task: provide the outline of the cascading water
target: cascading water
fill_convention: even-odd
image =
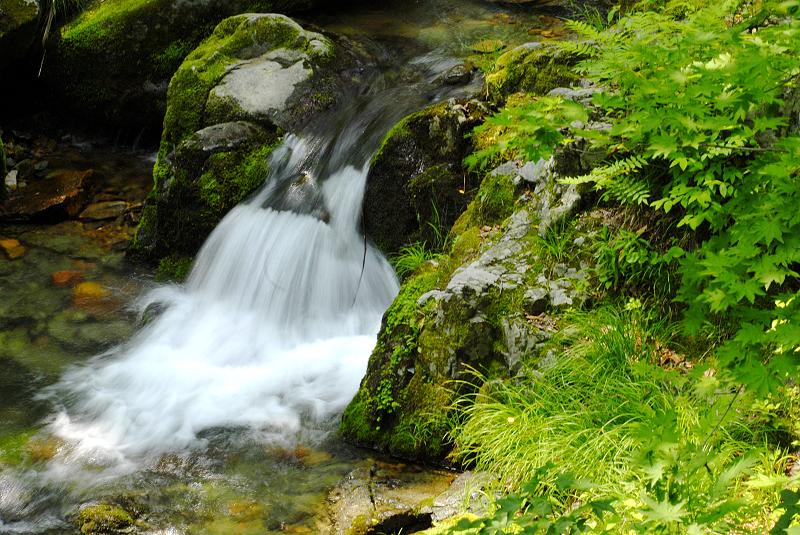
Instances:
[[[323,434],[356,392],[374,343],[382,315],[398,291],[398,281],[388,261],[361,235],[358,226],[370,157],[387,128],[409,110],[443,96],[448,89],[433,90],[432,79],[453,63],[425,56],[415,62],[426,73],[416,85],[400,87],[378,84],[301,136],[290,136],[271,156],[271,174],[263,190],[246,203],[234,208],[213,232],[198,255],[187,285],[157,288],[139,302],[143,308],[159,304],[165,310],[126,345],[97,358],[91,365],[70,370],[49,393],[52,400],[66,400],[50,427],[68,445],[50,466],[50,474],[70,473],[89,459],[96,480],[99,465],[112,477],[135,469],[141,462],[169,451],[182,451],[201,443],[197,434],[214,427],[244,427],[272,441],[313,440],[315,434]]]
[[[142,455],[186,448],[193,444],[199,431],[216,426],[248,426],[287,439],[299,433],[304,420],[308,430],[340,412],[358,387],[383,314],[399,288],[391,265],[358,232],[357,225],[368,167],[345,166],[327,177],[321,187],[321,199],[330,220],[267,207],[284,181],[317,171],[303,168],[309,161],[308,145],[301,138],[291,137],[272,160],[279,173],[259,195],[229,213],[204,245],[186,286],[162,288],[148,296],[144,304],[159,301],[168,309],[118,353],[101,357],[94,366],[75,369],[65,376],[58,388],[69,391],[74,401],[68,411],[61,412],[52,426],[56,434],[74,444],[80,457],[111,460],[119,466]]]

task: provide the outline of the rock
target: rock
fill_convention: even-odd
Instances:
[[[223,20],[208,39],[188,56],[171,80],[161,145],[154,171],[155,186],[145,205],[130,254],[153,261],[171,255],[192,257],[210,232],[228,211],[262,185],[269,172],[269,156],[283,134],[302,128],[315,114],[335,104],[344,85],[356,83],[362,70],[363,54],[347,41],[306,30],[286,16],[271,14],[246,14]],[[313,194],[313,188],[299,176],[296,191]]]
[[[455,477],[452,472],[424,469],[399,463],[389,463],[377,461],[353,470],[328,496],[327,507],[331,526],[330,535],[362,535],[382,533],[412,533],[431,526],[432,516],[432,500],[446,491]]]
[[[24,59],[37,37],[37,25],[39,20],[40,4],[35,0],[0,0],[0,73],[13,64]]]
[[[537,42],[525,43],[505,53],[498,58],[492,70],[486,77],[487,90],[491,98],[502,101],[509,95],[516,92],[526,92],[543,96],[553,89],[559,87],[565,87],[578,82],[578,77],[571,68],[582,58],[564,51],[556,46]]]
[[[179,0],[117,0],[113,2],[96,2],[62,27],[51,41],[44,64],[43,77],[52,97],[58,104],[91,121],[134,129],[149,128],[154,134],[160,130],[167,103],[167,89],[171,78],[186,56],[214,32],[216,24],[226,17],[251,11],[277,11],[283,13],[295,13],[305,11],[325,1],[303,0],[238,0],[190,2]],[[104,69],[97,69],[96,65],[105,65]]]
[[[490,501],[489,487],[498,480],[493,474],[484,471],[478,472],[467,471],[458,475],[447,490],[434,499],[432,507],[432,519],[437,523],[464,513],[470,513],[483,517],[487,512]]]
[[[52,282],[55,286],[64,287],[68,287],[81,282],[84,276],[84,273],[80,271],[59,271],[52,274],[51,277]]]
[[[134,519],[127,511],[115,505],[105,504],[90,504],[81,506],[75,518],[74,523],[81,533],[85,535],[128,533],[134,525]]]
[[[442,77],[442,83],[449,85],[463,85],[469,83],[472,77],[475,67],[468,63],[460,63],[447,70]]]
[[[541,237],[550,227],[576,211],[581,197],[574,186],[560,184],[557,169],[573,155],[564,151],[542,162],[505,164],[486,175],[475,197],[450,230],[451,252],[437,263],[424,266],[405,281],[395,302],[387,310],[360,389],[344,413],[340,430],[348,440],[399,456],[441,463],[451,447],[443,438],[451,431],[448,413],[460,397],[480,387],[482,381],[514,377],[525,362],[537,363],[544,343],[553,335],[554,322],[543,315],[557,308],[576,305],[584,299],[580,283],[585,273],[565,264],[546,265],[539,256],[546,254]]]
[[[488,114],[488,109],[476,100],[450,100],[427,108],[404,118],[387,134],[379,151],[375,156],[368,176],[364,204],[364,226],[367,233],[386,254],[396,253],[402,246],[415,241],[425,240],[431,246],[437,238],[429,223],[433,224],[441,232],[448,228],[466,207],[471,198],[467,192],[475,189],[474,175],[467,173],[462,164],[463,158],[472,151],[472,146],[466,135]]]
[[[26,181],[32,177],[35,172],[34,163],[29,159],[25,159],[16,164],[15,168],[18,174],[18,181]]]
[[[8,172],[5,176],[4,183],[6,188],[10,190],[16,190],[18,186],[18,182],[17,180],[18,172],[15,170],[13,170]]]
[[[93,172],[89,171],[62,171],[49,178],[36,181],[32,183],[20,193],[13,196],[0,206],[0,219],[13,220],[59,220],[74,217],[81,212],[90,189]]]
[[[87,298],[96,299],[106,297],[109,293],[109,291],[97,282],[83,282],[76,286],[73,291],[73,295],[76,299]]]
[[[14,239],[0,239],[0,248],[2,248],[9,260],[15,260],[25,255],[26,249],[18,240]]]
[[[79,220],[96,221],[114,219],[124,214],[128,208],[128,203],[124,201],[106,201],[92,204],[91,204],[82,211],[79,216]]]
[[[470,50],[477,53],[484,54],[488,54],[502,50],[506,46],[504,42],[498,39],[487,39],[475,43],[470,46]]]

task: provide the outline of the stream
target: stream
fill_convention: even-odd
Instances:
[[[511,10],[480,0],[440,0],[317,14],[311,22],[327,30],[369,38],[380,44],[397,67],[374,73],[366,87],[343,106],[314,120],[307,130],[287,137],[271,156],[271,174],[262,190],[228,214],[202,247],[185,284],[155,284],[152,273],[126,262],[120,236],[102,225],[69,220],[55,225],[0,225],[0,238],[19,241],[24,250],[22,257],[0,256],[0,533],[61,534],[77,532],[72,520],[81,504],[113,503],[136,515],[138,533],[318,533],[324,529],[326,497],[333,486],[372,454],[341,443],[336,434],[338,419],[361,381],[385,311],[400,287],[389,261],[360,234],[359,219],[370,160],[388,129],[405,115],[438,100],[480,93],[480,77],[465,87],[437,84],[443,74],[472,54],[471,44],[493,38],[509,45],[531,40],[527,30],[545,25],[534,10]],[[67,164],[70,155],[99,172],[107,191],[124,190],[130,202],[142,201],[150,185],[151,154],[100,145],[53,149],[50,165]],[[82,284],[70,287],[58,283],[63,274],[80,273]]]

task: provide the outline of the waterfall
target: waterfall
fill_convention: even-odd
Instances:
[[[141,458],[193,447],[201,430],[222,426],[244,426],[273,440],[309,439],[308,431],[325,428],[325,423],[339,415],[357,389],[379,329],[381,316],[398,291],[398,280],[385,258],[365,240],[357,228],[368,168],[366,160],[341,165],[319,159],[317,143],[290,135],[271,158],[272,175],[259,195],[230,211],[206,242],[185,285],[158,288],[143,298],[141,305],[163,304],[164,311],[125,345],[97,358],[90,366],[74,368],[63,377],[55,391],[68,398],[69,405],[58,413],[50,428],[71,445],[70,458],[89,459],[117,470],[133,469]],[[318,189],[317,202],[325,215],[278,209],[299,179]],[[357,143],[351,134],[345,141]]]

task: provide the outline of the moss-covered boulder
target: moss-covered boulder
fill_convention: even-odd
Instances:
[[[262,185],[268,174],[269,155],[285,133],[299,130],[318,112],[335,105],[340,96],[342,79],[349,77],[357,62],[354,53],[331,38],[306,30],[286,16],[273,14],[246,14],[223,20],[209,38],[189,54],[171,80],[168,92],[168,103],[159,153],[154,169],[154,188],[146,203],[132,250],[135,255],[150,259],[192,256],[226,212]]]
[[[118,506],[106,504],[90,504],[82,507],[76,516],[74,523],[81,533],[85,535],[90,535],[130,533],[135,523],[134,518],[126,511]]]
[[[37,28],[40,12],[40,6],[38,0],[0,0],[0,73],[9,65],[23,59],[35,41],[37,34]]]
[[[511,163],[486,176],[472,202],[453,227],[450,235],[452,247],[448,254],[424,266],[404,283],[398,297],[385,314],[376,347],[357,395],[345,411],[340,430],[353,442],[387,451],[395,455],[429,461],[441,461],[450,449],[447,440],[453,404],[460,396],[479,387],[483,381],[515,375],[524,360],[538,358],[552,331],[551,321],[541,314],[579,303],[586,278],[580,267],[546,261],[546,230],[568,216],[578,205],[580,197],[574,186],[558,185],[555,160],[523,164]]]
[[[498,58],[492,70],[486,76],[487,93],[494,100],[503,100],[512,93],[521,92],[543,95],[558,87],[568,87],[578,82],[579,78],[572,68],[582,57],[565,51],[556,45],[537,42],[525,43],[505,53]]]
[[[94,121],[123,127],[159,129],[165,111],[168,82],[186,55],[208,36],[223,18],[241,13],[254,12],[296,13],[311,8],[314,0],[213,0],[191,1],[167,0],[95,0],[89,7],[53,34],[42,72],[50,94],[61,107]],[[30,0],[15,0],[23,3]]]
[[[367,233],[384,252],[390,254],[397,252],[402,246],[415,241],[427,241],[430,246],[435,240],[436,226],[444,233],[465,209],[477,185],[476,177],[465,170],[462,161],[473,149],[467,134],[484,119],[489,110],[478,100],[452,100],[434,105],[404,118],[387,134],[378,153],[374,156],[368,177],[364,203],[364,226]]]

